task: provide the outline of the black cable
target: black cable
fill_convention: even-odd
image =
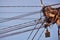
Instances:
[[[0,6],[1,7],[42,7],[40,6],[11,6],[5,5],[7,6]]]
[[[26,26],[25,24],[29,23],[28,24],[33,22],[34,21],[29,21],[31,22],[28,22],[16,25],[7,27],[8,28],[4,28],[0,29],[0,34],[6,33],[12,31],[19,29],[26,28],[25,26]],[[2,33],[1,31],[2,29]],[[22,26],[21,27],[21,25],[22,25]],[[27,26],[27,27],[28,27],[29,26]]]
[[[0,12],[1,13],[31,13],[29,12]]]
[[[2,38],[15,35],[19,34],[30,31],[35,30],[40,28],[35,28],[35,29],[23,30],[25,31],[17,32],[13,33],[0,36],[0,38]]]
[[[41,6],[11,6],[5,5],[7,6],[0,6],[1,7],[43,7]],[[51,6],[60,5],[60,3],[56,3],[58,4],[47,5],[47,6]]]
[[[45,30],[45,28],[40,35],[38,39],[39,40],[41,37]]]
[[[35,13],[33,12],[0,12],[1,13]],[[37,12],[37,11],[36,10],[36,12]]]
[[[19,20],[35,20],[40,18],[22,18]],[[1,16],[0,20],[5,19],[7,18],[2,18]]]
[[[28,38],[26,39],[28,40],[29,40],[29,39],[32,34],[34,30],[32,30]],[[37,24],[36,20],[35,19],[35,27],[33,28],[36,28]],[[38,19],[41,20],[41,19],[42,18]]]
[[[47,5],[48,6],[53,6],[60,5],[60,3],[56,3],[58,4]]]
[[[40,28],[41,26],[42,28],[42,26],[44,23],[44,21],[36,32],[32,39],[33,40],[34,40],[34,39]]]
[[[35,25],[34,21],[29,21],[31,22],[27,22],[22,24],[11,26],[10,26],[6,28],[0,29],[0,34],[8,33],[9,32],[20,29],[29,27],[30,26],[34,26]],[[41,24],[41,20],[36,20],[38,25],[40,22]]]
[[[27,39],[28,40],[29,40],[29,39],[32,34],[34,30],[33,29]],[[35,21],[35,25],[34,29],[35,29],[37,25],[36,20]]]
[[[0,24],[1,23],[13,20],[22,18],[28,16],[33,15],[41,12],[39,11],[35,12],[32,12],[22,15],[15,16],[13,17],[0,20]]]

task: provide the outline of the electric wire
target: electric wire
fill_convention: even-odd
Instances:
[[[11,6],[5,5],[7,6],[0,6],[1,7],[43,7],[41,6]],[[47,6],[51,6],[60,5],[60,3],[56,3],[56,4],[47,5]]]
[[[42,7],[40,6],[11,6],[5,5],[7,6],[0,6],[1,7]]]
[[[35,13],[33,12],[0,12],[1,13]],[[40,11],[39,9],[38,11]],[[37,11],[36,10],[36,12],[37,12]]]
[[[31,22],[27,22],[22,24],[11,26],[10,26],[6,28],[0,29],[0,35],[6,33],[13,31],[24,28],[28,28],[27,27],[35,25],[35,21],[29,21]],[[36,20],[37,22],[37,24],[42,23],[41,20]]]
[[[27,39],[28,40],[29,40],[29,39],[32,34],[34,30],[33,29]],[[37,25],[36,20],[35,21],[35,25],[34,29],[35,29]]]
[[[60,3],[56,3],[58,4],[47,5],[49,6],[53,6],[60,5]]]
[[[40,28],[40,27],[39,28],[30,29],[30,30],[25,30],[26,31],[16,32],[17,33],[7,34],[7,35],[0,36],[0,38],[3,38],[8,36],[16,35],[16,34],[24,33],[24,32],[28,32],[28,31],[34,31],[35,29],[38,29],[34,36],[33,36],[32,40],[33,40]],[[0,6],[0,7],[41,7],[41,6]],[[7,21],[14,20],[14,19],[18,19],[19,17],[16,18],[13,17],[10,19],[10,18],[8,18],[6,19]],[[60,3],[59,4],[52,4],[52,5],[48,5],[48,6],[55,6],[55,5],[60,5]],[[41,34],[38,39],[39,40],[43,32],[45,32],[43,31]],[[6,22],[6,21],[2,21],[2,22],[0,22],[1,24],[2,22]],[[26,27],[22,27],[21,29]],[[41,4],[44,4],[41,2]],[[44,22],[42,23],[42,26]],[[32,32],[31,33],[30,35],[32,34]],[[30,14],[28,15],[29,16]],[[25,17],[25,16],[22,16]],[[7,31],[10,32],[10,31]],[[31,26],[31,25],[30,25]],[[27,27],[27,26],[26,26]],[[5,28],[4,28],[5,29]]]
[[[14,17],[1,20],[0,19],[0,23],[5,22],[11,20],[18,19],[20,16],[21,15]],[[60,3],[56,3],[58,4],[53,4],[55,5],[59,5]],[[23,15],[22,15],[23,17],[25,16]],[[53,5],[48,5],[51,6]],[[18,13],[19,13],[19,12],[18,11]],[[22,12],[21,11],[21,13],[22,13]],[[35,13],[35,12],[34,11],[34,13]],[[36,11],[36,13],[37,13],[37,12]],[[38,13],[39,13],[39,12],[38,11]],[[30,14],[31,14],[31,13],[30,12]],[[33,13],[32,12],[32,14],[33,14]]]
[[[27,39],[28,40],[29,40],[29,39],[32,34],[34,30],[33,29]],[[35,27],[33,28],[36,28],[37,24],[36,19],[35,21]],[[41,16],[39,20],[43,19],[42,18],[41,13],[40,16]]]
[[[21,28],[25,28],[26,24],[28,24],[34,21],[29,21],[31,22],[28,22],[16,25],[7,27],[8,28],[4,28],[0,29],[1,32],[0,33],[1,34],[5,33],[6,30],[6,33],[9,29],[9,33],[11,29],[13,31],[15,28],[17,31],[18,27],[20,29]],[[21,26],[21,27],[20,28],[20,26]],[[27,25],[27,27],[28,27],[28,26]]]
[[[41,26],[42,28],[42,26],[44,23],[43,21],[42,23],[38,30],[36,32],[32,39],[33,40],[34,40],[34,39],[40,28]]]
[[[1,13],[31,13],[29,12],[0,12]]]
[[[38,19],[40,18],[22,18],[19,20],[33,20]],[[0,20],[4,19],[6,18],[2,18],[1,16]]]
[[[14,33],[9,35],[6,35],[8,36],[16,34],[19,34],[19,31],[18,33]],[[50,6],[60,5],[60,2],[59,4],[49,5]],[[37,31],[34,36],[32,40],[33,40],[36,35],[38,31]],[[6,37],[7,36],[2,36],[1,38],[4,37]],[[14,6],[12,6],[12,7],[16,7]],[[8,5],[7,7],[9,7]],[[25,30],[24,32],[26,32]],[[21,31],[20,33],[22,33]],[[6,6],[5,5],[5,7],[6,7]],[[19,6],[18,5],[18,7],[19,7]],[[23,5],[23,7],[24,7],[24,6]],[[8,17],[8,19],[9,19],[9,18]],[[39,30],[39,29],[38,28],[38,30]],[[10,6],[10,7],[11,7],[11,6]]]
[[[19,34],[30,31],[35,30],[40,28],[34,28],[36,29],[31,29],[22,31],[20,32],[21,31],[13,33],[0,36],[0,38],[2,38],[15,35]]]
[[[45,28],[40,35],[38,39],[39,40],[41,37],[45,30]]]
[[[33,15],[41,12],[39,11],[35,12],[32,12],[22,15],[15,16],[10,18],[7,18],[0,20],[0,24],[1,23],[13,20],[22,18],[28,16]]]

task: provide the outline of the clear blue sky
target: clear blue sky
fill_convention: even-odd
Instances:
[[[1,6],[6,5],[11,5],[18,6],[16,5],[23,6],[39,6],[40,5],[40,1],[38,0],[0,0],[0,5],[3,5]],[[38,7],[39,8],[34,7],[36,8],[30,7],[32,8],[0,8],[0,12],[32,12],[37,11],[42,9]],[[58,40],[58,32],[57,34],[58,30],[57,32],[58,28],[57,25],[52,26],[54,27],[49,28],[49,30],[51,33],[51,37],[49,38],[45,38],[44,33],[43,34],[41,38],[39,39],[42,40]],[[0,38],[0,40],[27,40],[28,37],[30,32],[25,32],[27,33],[19,34],[17,35],[4,38]],[[27,19],[28,20],[22,20],[18,19],[16,20],[10,21],[8,22],[0,23],[0,27],[2,27],[0,29],[5,27],[9,27],[10,26],[19,24],[24,23],[32,20]],[[0,13],[0,18],[7,18],[19,15],[26,14],[24,13]],[[44,4],[46,5],[51,4],[60,3],[60,0],[43,0]],[[39,18],[39,14],[35,14],[37,15],[34,15],[26,17],[26,18]],[[35,38],[34,40],[37,40],[38,36],[38,34],[39,36],[43,29],[42,27],[39,32]],[[34,32],[29,40],[31,40],[32,37],[35,32],[34,30]],[[33,20],[35,19],[31,19]],[[34,27],[33,25],[32,27]],[[37,25],[37,27],[38,27],[38,26]],[[19,30],[18,29],[18,31],[19,31]]]

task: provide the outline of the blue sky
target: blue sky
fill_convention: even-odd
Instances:
[[[38,0],[0,0],[0,7],[1,5],[4,6],[6,5],[11,6],[12,5],[16,6],[20,5],[18,6],[40,6],[40,1]],[[0,12],[33,12],[41,10],[41,8],[37,7],[33,7],[35,8],[31,7],[27,8],[21,8],[23,7],[19,8],[15,7],[17,8],[0,8]],[[3,28],[15,25],[21,24],[29,21],[33,20],[35,19],[24,19],[26,20],[20,19],[15,19],[17,20],[7,21],[9,22],[0,23],[0,27],[2,27],[0,29]],[[45,38],[44,34],[45,32],[43,34],[41,38],[39,39],[42,40],[58,40],[58,32],[57,34],[58,30],[57,32],[58,28],[56,24],[52,27],[52,25],[50,29],[49,27],[49,31],[51,32],[51,37],[49,38]],[[26,33],[16,35],[3,38],[0,38],[0,40],[27,40],[28,37],[30,32],[26,32]],[[0,13],[0,18],[7,18],[19,15],[27,14],[25,13]],[[51,4],[60,3],[60,0],[43,0],[44,4],[47,5]],[[37,18],[38,19],[39,18],[39,14],[34,14],[36,15],[33,15],[25,17],[23,18]],[[37,40],[39,35],[40,35],[43,30],[43,28],[41,28],[39,32],[35,38],[34,40]],[[37,30],[35,30],[32,35],[30,39],[28,40],[32,40],[31,39],[33,35],[36,31]],[[19,31],[21,30],[16,30]],[[34,27],[33,25],[32,27]],[[37,25],[37,27],[38,27],[38,26]]]

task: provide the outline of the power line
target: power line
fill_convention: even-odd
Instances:
[[[47,5],[49,6],[53,6],[60,5],[60,3],[56,3],[58,4]]]
[[[20,32],[21,31],[13,33],[0,36],[0,38],[2,38],[15,35],[19,34],[30,31],[35,30],[40,28],[34,28],[36,29],[31,29],[22,31]]]
[[[7,18],[0,20],[0,24],[1,23],[13,20],[22,18],[28,16],[33,15],[41,12],[39,11],[35,12],[32,12],[22,15],[15,16],[10,18]]]
[[[39,9],[38,11],[30,12],[0,12],[1,13],[36,13],[40,11]]]
[[[35,21],[30,21],[25,23],[24,23],[12,26],[8,26],[10,27],[0,29],[0,31],[3,31],[1,32],[0,33],[1,34],[3,34],[3,32],[6,33],[4,32],[10,31],[16,29],[20,28],[18,29],[23,28],[26,26],[28,27],[30,24],[30,23],[33,24],[34,22]],[[27,26],[27,24],[28,24],[28,25]],[[8,31],[8,29],[9,29],[9,30]]]
[[[43,21],[42,23],[38,30],[36,32],[32,39],[33,40],[34,40],[34,39],[40,28],[41,26],[42,28],[42,26],[44,23]]]
[[[30,37],[34,30],[32,30],[28,38],[26,39],[29,40]],[[36,28],[37,24],[36,19],[35,21],[35,27],[33,28]],[[42,19],[41,17],[40,20]]]
[[[30,37],[34,30],[33,29],[27,39],[28,40],[29,40]],[[34,29],[35,29],[37,25],[36,21],[35,20],[35,25]]]
[[[43,7],[41,6],[11,6],[5,5],[7,6],[0,6],[1,7]],[[60,5],[60,3],[56,3],[58,4],[47,5],[47,6],[51,6]]]
[[[40,19],[38,18],[35,17],[31,18],[22,18],[19,20],[31,20]],[[7,19],[4,17],[0,17],[0,20]]]
[[[42,7],[40,6],[0,6],[1,7]]]
[[[22,18],[19,20],[35,20],[40,18]],[[0,20],[4,19],[6,18],[2,18],[1,16]]]
[[[33,12],[0,12],[1,13],[35,13]],[[36,12],[37,12],[37,11],[36,10]]]
[[[29,21],[31,22],[27,22],[22,24],[11,26],[6,28],[0,29],[0,34],[8,33],[9,32],[20,29],[29,27],[30,26],[34,26],[35,25],[35,21]],[[40,22],[41,24],[41,20],[36,20],[38,25]]]
[[[45,30],[45,28],[40,35],[38,39],[39,40],[41,37]]]

